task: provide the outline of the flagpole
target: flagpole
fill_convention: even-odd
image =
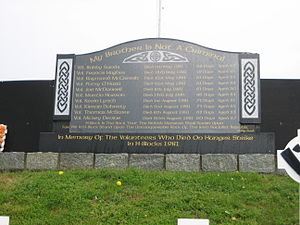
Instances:
[[[161,14],[162,4],[162,0],[158,0],[158,38],[160,38],[161,34]]]

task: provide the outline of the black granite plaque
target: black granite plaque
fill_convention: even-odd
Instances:
[[[122,44],[97,52],[81,55],[57,55],[57,61],[53,132],[41,134],[39,151],[76,152],[120,153],[239,153],[271,153],[273,148],[274,135],[258,133],[260,120],[259,61],[258,54],[225,52],[208,48],[188,42],[170,39],[155,38],[134,41]]]
[[[83,55],[76,55],[75,59],[74,70],[72,102],[70,128],[70,133],[201,133],[240,133],[239,102],[239,54],[219,51],[182,41],[166,39],[146,39],[123,44],[101,51]]]

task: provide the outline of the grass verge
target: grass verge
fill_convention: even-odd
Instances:
[[[295,225],[299,223],[299,185],[287,177],[268,174],[246,173],[239,172],[231,173],[197,173],[158,171],[142,171],[134,169],[124,170],[90,170],[66,171],[60,176],[57,171],[0,173],[0,215],[10,216],[11,225],[96,225],[100,224],[107,225],[127,224],[134,225],[177,225],[177,218],[204,218],[209,219],[211,225],[222,224],[269,225]],[[116,181],[122,181],[121,185],[117,185]]]

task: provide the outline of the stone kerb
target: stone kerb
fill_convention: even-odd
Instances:
[[[233,154],[206,154],[202,155],[198,154],[134,154],[121,153],[119,154],[69,153],[54,153],[50,152],[46,153],[38,152],[27,153],[21,152],[2,152],[0,155],[0,171],[11,171],[28,169],[29,170],[45,170],[68,169],[101,169],[105,168],[112,169],[124,169],[129,167],[147,170],[164,170],[175,171],[208,172],[212,171],[223,172],[231,172],[239,170],[245,172],[254,172],[287,174],[283,171],[276,170],[276,156],[272,154],[243,154],[239,155]]]
[[[239,155],[239,167],[240,171],[247,172],[254,172],[271,173],[275,172],[275,155],[269,154],[242,154],[244,155]]]
[[[129,160],[129,167],[148,170],[162,170],[165,168],[164,165],[164,155],[162,154],[131,154]]]
[[[233,154],[204,154],[206,155],[202,155],[202,170],[205,172],[211,172],[215,171],[220,172],[231,172],[236,171],[238,170],[237,155]]]
[[[124,169],[128,167],[128,154],[127,154],[121,153],[123,154],[95,154],[95,169],[101,169],[105,168],[114,169]]]
[[[37,152],[35,153],[27,153],[26,164],[26,169],[31,170],[53,170],[58,169],[58,164],[59,154],[50,152],[48,153]]]
[[[166,170],[175,171],[181,171],[196,172],[200,171],[200,154],[167,154],[166,157]]]
[[[3,152],[1,153],[0,154],[0,170],[6,170],[10,171],[21,170],[25,169],[25,153],[23,152]]]
[[[94,168],[94,154],[92,153],[61,153],[60,155],[60,159],[59,168],[62,169],[90,169]]]

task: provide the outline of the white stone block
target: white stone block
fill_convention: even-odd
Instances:
[[[0,225],[9,225],[9,217],[7,216],[0,216]]]
[[[207,219],[178,219],[178,225],[209,225],[209,220]]]

